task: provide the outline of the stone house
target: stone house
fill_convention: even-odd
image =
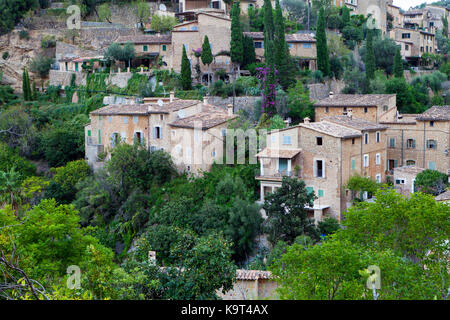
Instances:
[[[177,168],[180,172],[186,171],[196,174],[201,170],[206,172],[214,162],[222,163],[224,138],[229,120],[234,118],[232,108],[228,108],[228,112],[221,108],[209,104],[206,97],[204,101],[190,100],[181,100],[174,98],[172,93],[169,99],[138,104],[121,105],[115,104],[106,106],[90,113],[90,122],[85,128],[86,146],[86,157],[90,165],[95,167],[98,162],[98,156],[100,152],[107,152],[107,160],[110,156],[110,151],[119,143],[140,143],[150,151],[163,150],[170,153]]]
[[[406,166],[398,167],[394,169],[393,181],[392,181],[397,192],[403,195],[408,196],[416,191],[414,183],[415,179],[417,175],[425,170],[424,168],[417,167],[413,165],[411,166]]]
[[[218,13],[222,13],[222,14],[226,13],[226,3],[222,0],[179,0],[179,5],[177,13],[182,13],[197,12],[202,9],[213,9]]]
[[[97,56],[93,57],[79,57],[69,58],[65,57],[58,60],[59,67],[59,71],[70,72],[82,72],[83,70],[83,66],[91,60],[94,60],[93,67],[94,69],[98,69],[103,66],[102,65],[103,56]]]
[[[173,63],[172,67],[176,73],[181,71],[181,62],[183,46],[185,47],[187,55],[191,64],[192,75],[195,76],[195,66],[197,63],[197,59],[194,55],[194,50],[201,49],[205,36],[208,36],[214,58],[210,68],[202,63],[200,58],[198,61],[203,77],[203,82],[208,82],[208,75],[217,79],[216,71],[223,70],[229,75],[232,71],[232,65],[229,55],[231,35],[231,20],[227,17],[223,15],[217,15],[199,11],[196,15],[196,20],[186,22],[175,26],[172,32],[172,41],[173,45],[172,58]]]
[[[267,135],[267,147],[257,154],[260,164],[260,174],[256,178],[261,184],[260,199],[264,202],[265,195],[273,192],[281,186],[282,178],[286,176],[296,177],[305,181],[306,186],[309,191],[314,191],[317,197],[312,208],[307,208],[310,212],[310,217],[315,219],[316,223],[328,216],[334,217],[340,221],[342,212],[351,205],[351,192],[345,189],[345,185],[350,177],[355,174],[369,177],[380,182],[385,182],[386,137],[386,127],[366,120],[353,118],[351,114],[346,116],[334,116],[325,118],[318,122],[310,123],[308,119],[302,124],[284,129],[271,131]]]
[[[391,17],[392,21],[391,20],[392,28],[404,27],[403,26],[403,24],[404,16],[400,7],[396,6],[391,3],[388,3],[387,6],[387,15]]]
[[[275,291],[277,287],[277,282],[273,278],[271,271],[249,270],[238,269],[236,272],[236,281],[234,284],[233,288],[224,294],[221,291],[217,292],[219,297],[224,300],[253,300],[276,299],[277,295]]]
[[[308,69],[313,71],[317,68],[316,65],[317,52],[316,51],[316,41],[314,33],[308,32],[310,33],[303,33],[287,34],[285,35],[286,41],[289,47],[289,51],[291,56],[298,59],[301,69]],[[254,40],[254,44],[257,61],[264,62],[264,36],[263,32],[244,32],[244,34],[250,37]]]
[[[435,36],[435,31],[434,27],[428,28],[423,30],[397,27],[390,31],[389,37],[394,40],[397,44],[401,46],[401,54],[403,58],[413,65],[418,66],[421,58],[424,53],[436,53],[437,47]]]
[[[408,28],[433,28],[442,29],[443,25],[442,19],[449,16],[449,9],[443,7],[431,5],[426,5],[424,8],[412,10],[409,10],[404,13],[404,26]]]
[[[352,116],[355,118],[363,119],[374,122],[387,121],[394,120],[397,113],[396,102],[396,94],[370,94],[366,95],[360,94],[334,94],[330,92],[329,96],[315,103],[315,121],[319,121],[325,117],[343,115],[348,115],[348,111],[352,109]]]
[[[436,197],[435,198],[436,201],[439,202],[450,204],[450,190],[447,190],[447,191],[441,194]]]
[[[387,156],[388,160],[387,169],[392,170],[397,167],[408,166],[416,166],[422,168],[437,170],[450,175],[450,106],[434,106],[421,114],[415,115],[408,114],[404,115],[399,115],[392,121],[380,121],[380,123],[388,126],[387,135]]]
[[[122,45],[128,42],[132,43],[134,46],[136,57],[132,62],[132,67],[137,67],[144,66],[150,68],[158,64],[160,59],[162,64],[161,69],[170,69],[172,65],[172,39],[171,35],[165,35],[157,34],[155,35],[145,35],[123,36],[119,37],[116,42]]]

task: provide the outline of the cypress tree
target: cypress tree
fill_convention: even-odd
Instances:
[[[192,81],[191,68],[189,60],[187,56],[186,50],[184,44],[183,47],[182,55],[181,68],[181,83],[183,90],[190,90],[192,87]]]
[[[201,59],[203,64],[208,65],[208,86],[210,82],[210,77],[211,73],[210,68],[210,64],[212,63],[213,59],[213,57],[210,44],[209,41],[209,39],[207,35],[205,35],[204,40],[202,46],[202,50]]]
[[[247,36],[243,36],[243,50],[244,48],[243,57],[243,66],[246,67],[250,64],[257,62],[256,61],[256,54],[253,40],[251,37]]]
[[[328,49],[327,44],[327,40],[325,26],[325,21],[324,10],[321,6],[317,23],[316,39],[317,59],[318,70],[322,72],[324,76],[330,76],[330,65]]]
[[[274,60],[274,43],[273,45],[275,28],[274,26],[273,13],[272,5],[270,0],[264,0],[264,46],[265,50],[264,52],[266,65],[273,66]]]
[[[375,58],[373,44],[373,37],[372,30],[368,28],[367,32],[366,47],[365,65],[366,73],[366,77],[369,81],[375,78],[375,68],[376,70],[375,62]]]
[[[350,23],[350,9],[344,6],[342,9],[342,28],[344,28],[346,26]]]
[[[292,59],[290,57],[288,44],[286,43],[285,36],[285,27],[282,14],[282,10],[280,5],[279,0],[276,0],[275,19],[274,26],[275,24],[275,38],[274,42],[275,52],[274,63],[276,68],[278,72],[277,77],[281,86],[285,89],[295,83],[295,71]]]
[[[22,84],[23,96],[24,101],[31,101],[31,91],[29,77],[28,73],[26,69],[24,69],[23,72]]]
[[[393,66],[394,72],[394,76],[398,78],[403,78],[404,74],[403,76],[404,69],[403,71],[403,63],[401,55],[400,48],[397,47],[396,52],[394,58],[394,68]]]
[[[231,12],[231,33],[230,52],[230,56],[231,60],[239,70],[240,65],[243,61],[243,36],[241,27],[240,22],[240,3],[236,1],[233,5]]]

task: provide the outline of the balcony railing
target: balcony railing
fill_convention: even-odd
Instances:
[[[298,172],[283,170],[278,170],[278,172],[273,173],[275,172],[264,173],[264,175],[261,175],[260,172],[257,176],[261,178],[263,177],[268,178],[276,178],[281,179],[284,177],[295,177],[300,178],[301,176],[300,172],[296,173]]]

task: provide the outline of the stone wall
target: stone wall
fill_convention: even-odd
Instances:
[[[50,70],[49,79],[50,77],[50,85],[55,85],[55,86],[59,85],[63,88],[66,86],[70,85],[72,74],[76,74],[76,85],[86,85],[86,73],[82,72],[61,71],[57,70]],[[114,73],[110,74],[106,81],[107,84],[111,84],[119,87],[120,88],[124,88],[128,85],[128,80],[132,77],[132,73]]]
[[[241,96],[235,98],[235,108],[234,112],[236,113],[240,110],[244,110],[248,112],[253,112],[255,103],[261,97],[257,96]],[[228,104],[233,104],[233,97],[228,97],[224,99],[224,98],[216,96],[209,96],[208,99],[209,104],[221,107],[225,109],[226,109]]]
[[[335,94],[340,93],[341,93],[345,86],[345,82],[338,80],[332,80],[327,83],[323,83],[309,84],[308,87],[310,94],[310,99],[313,101],[317,101],[324,98],[328,97],[330,91],[334,92]]]

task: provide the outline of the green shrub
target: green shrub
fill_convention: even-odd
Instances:
[[[56,41],[55,36],[45,35],[44,35],[41,41],[41,47],[44,48],[52,48],[56,46]]]
[[[22,29],[19,33],[19,38],[22,39],[29,40],[30,38],[29,33],[27,31],[23,30]]]
[[[44,78],[48,75],[52,65],[54,61],[54,59],[49,57],[45,57],[40,55],[36,57],[31,61],[30,68],[31,71],[40,75],[40,77]]]

